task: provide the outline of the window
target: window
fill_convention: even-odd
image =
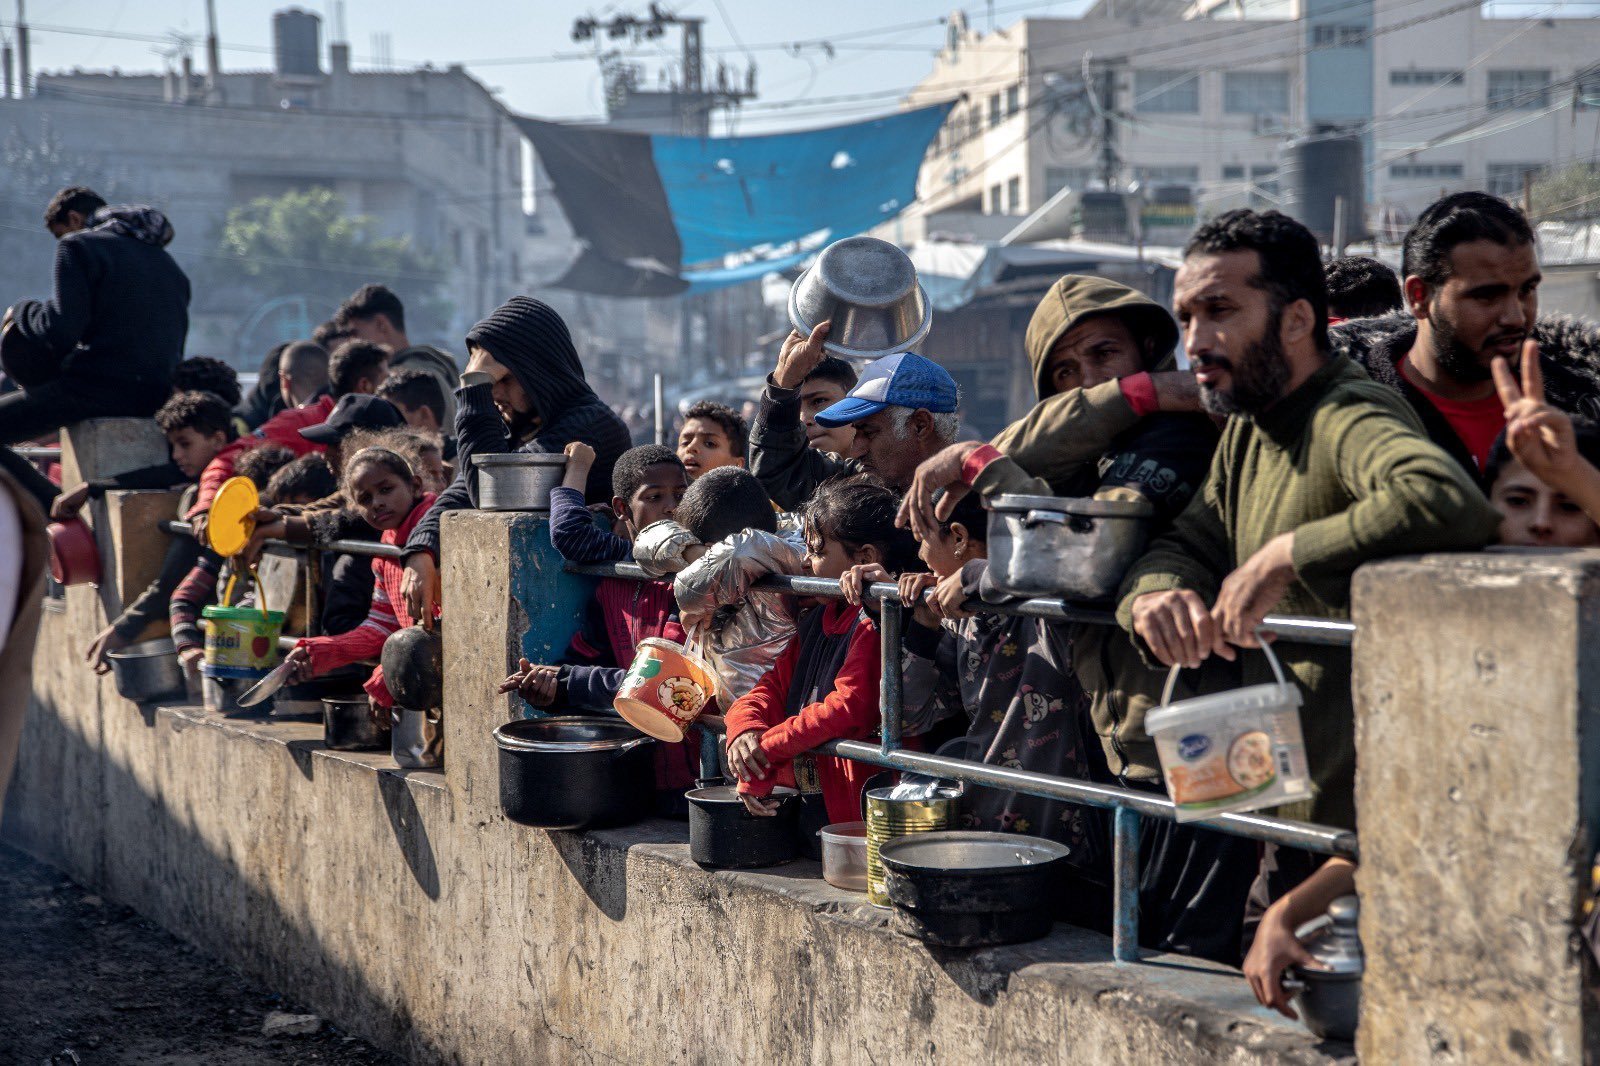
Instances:
[[[989,96],[988,101],[988,123],[990,127],[998,126],[1002,120],[1002,98],[998,92]]]
[[[1244,180],[1245,174],[1245,169],[1242,165],[1234,164],[1222,166],[1221,177],[1223,181],[1240,181]]]
[[[1364,26],[1357,24],[1321,24],[1312,26],[1312,46],[1321,48],[1332,47],[1352,47],[1361,45],[1367,39],[1367,32]]]
[[[1007,199],[1008,209],[1012,214],[1021,213],[1023,208],[1022,201],[1020,177],[1011,177],[1007,183]]]
[[[1044,175],[1045,185],[1045,199],[1053,196],[1064,188],[1069,188],[1079,191],[1086,189],[1092,180],[1093,172],[1091,167],[1046,167]]]
[[[1391,70],[1389,77],[1390,86],[1399,87],[1425,87],[1443,84],[1460,85],[1464,79],[1463,72],[1459,70]]]
[[[1275,71],[1230,71],[1224,73],[1224,111],[1230,114],[1262,114],[1283,115],[1289,112],[1289,80],[1287,72]]]
[[[1576,92],[1577,98],[1576,109],[1600,109],[1600,68],[1593,68],[1578,75]]]
[[[1136,70],[1134,80],[1134,108],[1136,112],[1195,114],[1199,113],[1199,75],[1197,71],[1172,70]]]
[[[1491,70],[1488,74],[1488,106],[1490,110],[1539,110],[1548,106],[1550,74],[1549,70]]]
[[[1013,85],[1006,90],[1006,107],[1005,112],[1008,117],[1017,113],[1020,109],[1020,85]]]
[[[1135,178],[1145,185],[1176,184],[1196,185],[1199,180],[1199,167],[1192,165],[1165,165],[1161,166],[1136,166],[1134,170]]]
[[[989,189],[989,203],[988,214],[1004,214],[1003,198],[1004,186],[996,184]]]
[[[1464,175],[1464,164],[1445,162],[1414,162],[1393,164],[1388,168],[1392,179],[1461,179]]]
[[[1519,198],[1523,192],[1524,175],[1531,171],[1536,177],[1545,173],[1548,168],[1543,164],[1533,162],[1489,163],[1486,169],[1486,186],[1488,193],[1508,199]]]

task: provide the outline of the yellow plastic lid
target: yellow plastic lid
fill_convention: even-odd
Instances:
[[[254,514],[260,505],[259,493],[254,483],[248,477],[236,476],[224,482],[213,500],[209,513],[208,536],[212,549],[220,555],[230,557],[243,550],[253,533],[255,526]]]

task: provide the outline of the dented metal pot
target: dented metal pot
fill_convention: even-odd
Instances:
[[[1154,510],[1148,502],[1006,494],[991,501],[988,531],[988,579],[1001,594],[1022,597],[1059,597],[1075,600],[1098,600],[1113,596],[1129,566],[1137,559],[1144,548]]]

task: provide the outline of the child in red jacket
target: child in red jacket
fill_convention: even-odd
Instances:
[[[862,787],[877,768],[809,750],[830,739],[866,739],[879,728],[880,640],[876,626],[861,610],[838,599],[809,609],[798,622],[795,638],[750,693],[736,701],[726,715],[728,758],[746,807],[755,815],[773,815],[777,803],[768,798],[775,785],[797,787],[803,795],[820,793],[828,822],[859,820]],[[879,563],[895,574],[915,559],[915,545],[906,531],[895,528],[898,497],[880,484],[864,477],[825,482],[805,509],[806,571],[814,576],[837,579],[855,564]]]
[[[422,491],[420,480],[403,457],[390,450],[374,447],[360,450],[343,464],[342,481],[344,494],[364,520],[381,532],[380,542],[390,545],[404,544],[409,534],[433,504],[436,496]],[[399,559],[375,558],[371,562],[376,579],[368,618],[354,629],[342,634],[301,639],[285,660],[295,664],[290,681],[301,682],[351,663],[378,657],[389,635],[414,623],[400,590],[405,568]],[[394,703],[378,667],[364,687],[375,708],[387,709]]]

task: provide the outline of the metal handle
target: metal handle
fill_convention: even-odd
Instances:
[[[651,741],[653,738],[645,736],[627,742],[615,749],[619,755]]]
[[[1304,992],[1308,987],[1307,983],[1289,975],[1287,971],[1280,977],[1280,985],[1286,991],[1291,993]]]
[[[1038,510],[1028,510],[1021,521],[1024,528],[1030,528],[1043,523],[1062,525],[1067,523],[1067,515],[1061,512]]]

